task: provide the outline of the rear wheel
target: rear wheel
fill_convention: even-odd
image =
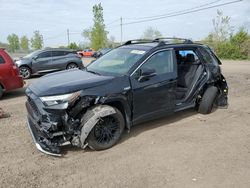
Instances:
[[[198,109],[198,112],[202,114],[207,114],[211,113],[214,103],[218,93],[218,88],[214,86],[210,86],[212,87],[208,87],[203,96],[201,100],[201,102]]]
[[[20,73],[23,78],[26,79],[30,78],[31,76],[31,72],[30,68],[25,66],[22,66],[18,69],[20,69]]]
[[[118,142],[124,129],[125,125],[124,119],[122,114],[119,110],[115,109],[116,113],[105,117],[101,118],[95,126],[91,131],[88,137],[87,141],[90,148],[96,150],[102,150],[110,148]]]
[[[71,69],[78,68],[78,65],[74,63],[71,63],[67,65],[66,69]]]

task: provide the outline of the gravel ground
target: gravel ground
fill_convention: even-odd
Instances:
[[[229,98],[230,105],[228,109],[217,109],[211,114],[206,116],[198,114],[193,110],[189,110],[175,114],[175,115],[146,123],[133,127],[130,133],[124,133],[122,140],[114,147],[108,150],[97,152],[89,150],[85,151],[66,147],[64,157],[56,158],[43,154],[36,150],[25,123],[26,119],[24,88],[6,94],[0,102],[0,106],[10,113],[12,117],[5,119],[0,119],[0,187],[82,187],[193,187],[227,187],[250,187],[250,88],[250,62],[224,61],[222,68],[230,87]],[[27,81],[32,82],[35,78]]]

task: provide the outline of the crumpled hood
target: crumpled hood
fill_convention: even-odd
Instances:
[[[85,70],[73,69],[72,70],[68,70],[54,73],[44,76],[35,81],[30,85],[29,84],[28,90],[31,90],[35,95],[40,97],[42,96],[46,96],[64,94],[95,87],[99,85],[103,85],[115,78],[111,76],[102,76],[87,72]]]

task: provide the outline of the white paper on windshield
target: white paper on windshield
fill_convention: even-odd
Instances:
[[[145,51],[141,50],[133,50],[129,53],[136,54],[140,54],[141,55],[145,53]]]

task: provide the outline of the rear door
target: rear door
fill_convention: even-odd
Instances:
[[[174,111],[175,107],[175,95],[177,83],[177,79],[176,62],[173,50],[163,49],[165,50],[160,50],[154,53],[150,56],[132,73],[131,78],[131,85],[133,93],[133,118],[135,123],[141,122],[145,120],[151,119]],[[146,69],[151,70],[155,70],[155,76],[150,77],[149,79],[141,82],[138,78],[140,77],[141,71]]]
[[[67,64],[67,60],[66,56],[67,52],[65,51],[61,51],[57,50],[59,51],[52,51],[52,68],[56,70],[64,70],[66,68]]]
[[[51,50],[49,50],[47,51],[42,52],[36,57],[37,58],[32,60],[32,68],[34,72],[47,72],[51,70],[52,68]]]
[[[2,52],[1,54],[1,49],[0,51],[0,84],[1,84],[5,87],[6,87],[6,83],[8,78],[8,75],[10,75],[10,69],[4,58]]]

